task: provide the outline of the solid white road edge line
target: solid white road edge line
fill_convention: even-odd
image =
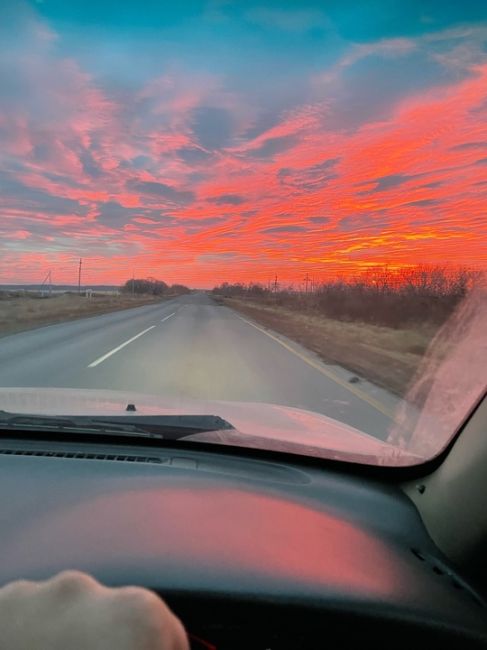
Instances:
[[[152,329],[157,326],[153,325],[144,330],[110,351],[105,354],[94,361],[88,365],[88,368],[92,368],[95,367],[120,350]]]
[[[394,420],[394,411],[363,391],[350,385],[349,383],[339,377],[333,372],[320,363],[304,355],[270,332],[241,316],[236,314],[237,318],[256,329],[270,338],[303,361],[307,364],[345,389],[373,407],[378,411],[389,418]]]

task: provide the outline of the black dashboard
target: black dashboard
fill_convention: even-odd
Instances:
[[[136,584],[152,588],[168,601],[192,634],[207,644],[199,647],[266,650],[308,649],[320,647],[349,648],[361,641],[373,647],[410,647],[412,643],[442,647],[487,647],[487,610],[481,598],[448,563],[429,538],[413,504],[397,487],[332,469],[228,454],[193,445],[179,449],[65,442],[2,440],[0,444],[0,552],[0,583],[19,578],[41,579],[71,567],[88,572],[109,585]]]

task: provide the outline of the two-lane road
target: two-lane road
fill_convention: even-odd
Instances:
[[[292,342],[265,331],[228,308],[217,304],[205,293],[195,293],[158,304],[54,325],[0,338],[0,387],[57,387],[126,390],[157,395],[203,399],[277,403],[323,413],[381,438],[385,438],[390,422],[389,412],[394,408],[394,399],[384,392],[365,383],[358,386],[347,382],[351,375],[342,369],[328,366]]]

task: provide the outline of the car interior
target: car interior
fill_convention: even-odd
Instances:
[[[487,647],[486,570],[483,556],[487,537],[487,511],[485,504],[487,445],[487,397],[483,398],[446,451],[424,465],[396,468],[368,466],[281,453],[189,441],[133,440],[113,436],[36,432],[30,435],[4,430],[0,450],[1,473],[2,583],[19,578],[42,579],[68,568],[80,569],[113,586],[133,584],[151,588],[166,600],[187,627],[193,648],[274,650],[323,647],[351,648],[358,642],[377,647],[409,648],[414,645],[448,648]]]
[[[192,650],[473,650],[487,645],[487,0],[186,0],[0,0],[0,622],[1,650],[86,650],[88,633],[98,641],[93,650],[156,637],[157,650],[185,642],[183,630],[160,602],[164,601],[183,623]],[[71,593],[37,588],[66,570],[89,590]],[[26,630],[38,647],[21,637]]]

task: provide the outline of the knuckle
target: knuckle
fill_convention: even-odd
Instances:
[[[175,650],[185,650],[189,648],[185,631],[181,622],[173,613],[166,604],[156,593],[141,587],[126,587],[118,590],[114,600],[118,613],[128,627],[138,647],[165,648],[171,648]]]
[[[7,598],[23,597],[33,593],[37,586],[38,588],[38,583],[28,580],[20,579],[7,584],[0,589],[0,597]]]
[[[155,593],[141,587],[133,587],[126,587],[119,589],[115,597],[119,605],[137,616],[143,616],[148,614],[156,609],[160,610],[162,603]]]
[[[139,633],[147,634],[154,633],[155,628],[159,629],[161,624],[166,618],[166,614],[165,607],[157,595],[145,589],[136,587],[126,587],[117,591],[114,597],[112,604],[118,615],[128,625]]]
[[[46,583],[52,590],[64,596],[77,594],[94,589],[97,584],[95,580],[89,576],[79,571],[73,570],[67,570],[58,574]]]

